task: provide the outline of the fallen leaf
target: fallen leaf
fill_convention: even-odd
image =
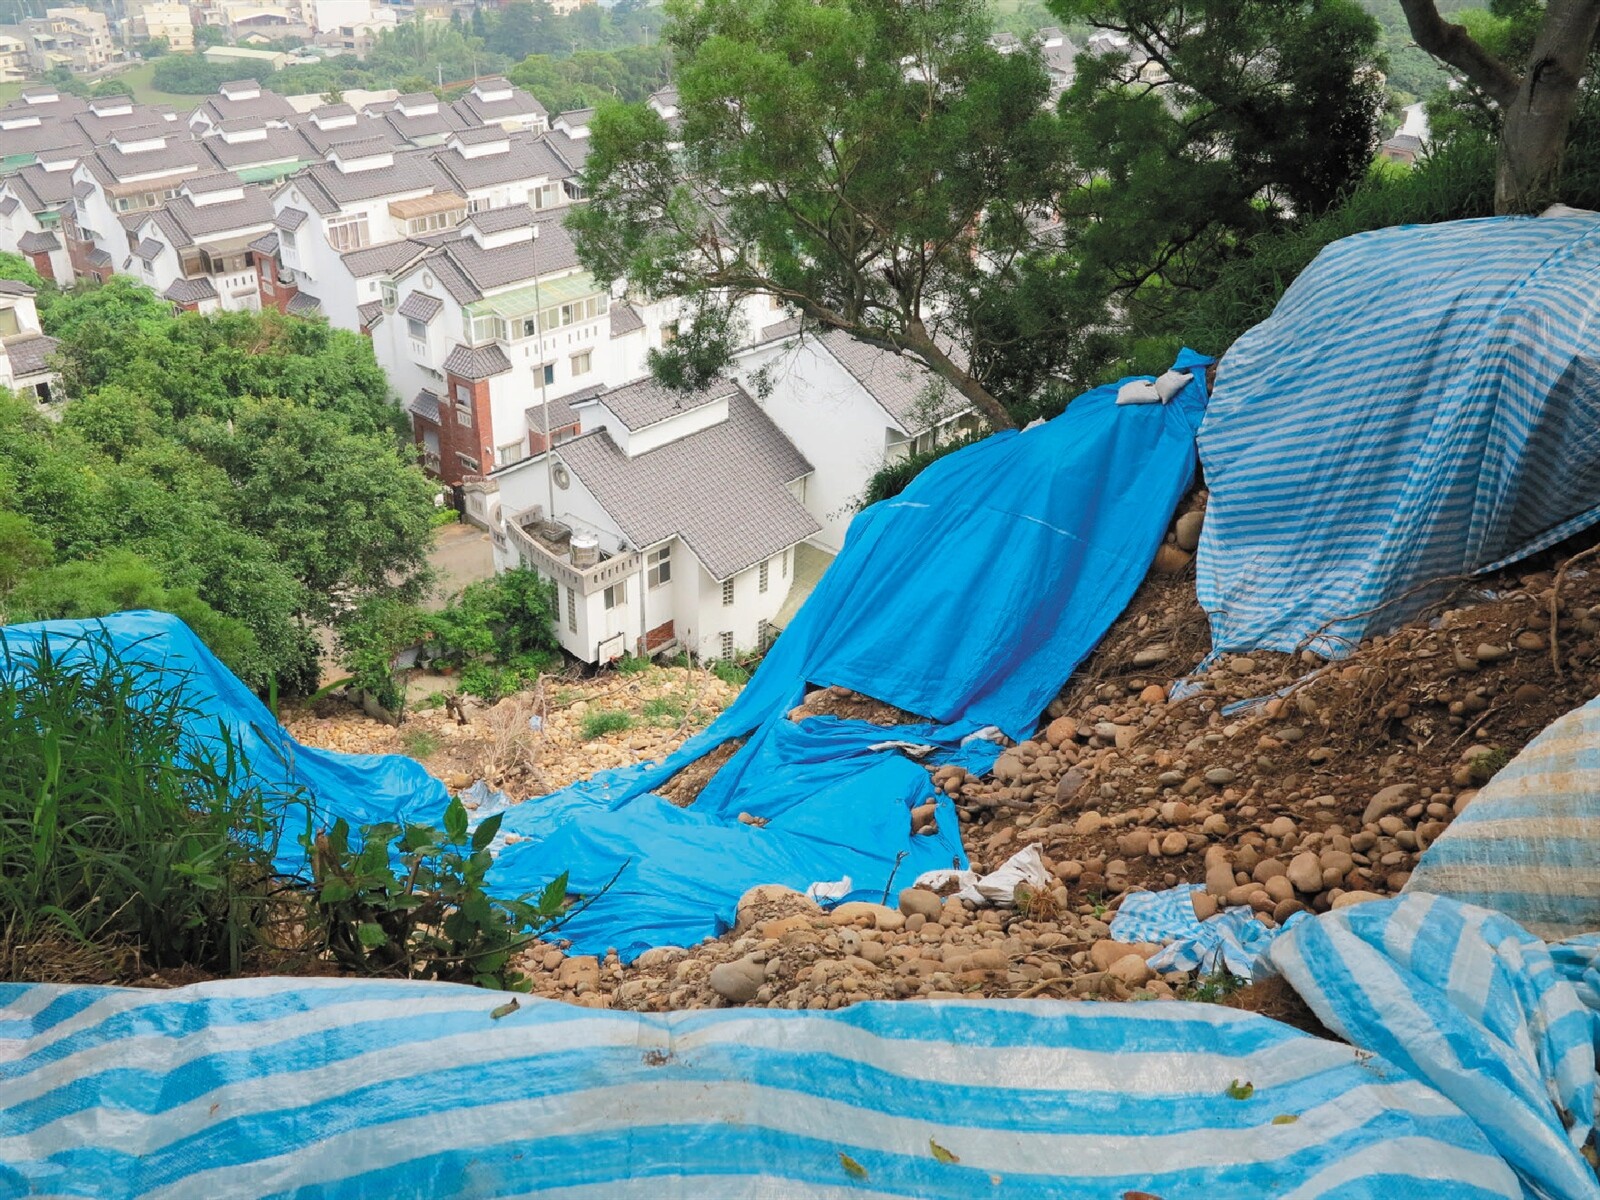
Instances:
[[[1128,1191],[1123,1194],[1122,1200],[1161,1200],[1161,1198],[1151,1193],[1140,1191]]]
[[[929,1143],[932,1154],[936,1161],[945,1164],[952,1164],[961,1162],[959,1156],[930,1138]]]
[[[866,1180],[869,1176],[867,1169],[858,1162],[843,1152],[839,1152],[838,1156],[842,1165],[846,1172],[851,1178],[859,1180]]]
[[[1226,1090],[1226,1096],[1236,1100],[1249,1100],[1253,1095],[1254,1090],[1253,1084],[1248,1081],[1242,1082],[1235,1078]]]
[[[498,1020],[512,1014],[520,1008],[520,1002],[514,997],[508,1002],[497,1007],[490,1012],[491,1019]]]
[[[1298,1122],[1299,1116],[1292,1114],[1280,1114],[1272,1118],[1272,1124],[1277,1125],[1288,1125]]]

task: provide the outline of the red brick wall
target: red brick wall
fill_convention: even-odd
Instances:
[[[542,431],[529,429],[529,442],[530,454],[535,455],[543,453],[546,449],[545,439]],[[569,426],[553,428],[551,432],[551,440],[558,443],[569,436],[576,436],[582,426],[575,423]]]
[[[52,265],[50,259],[49,252],[37,252],[27,255],[34,268],[44,279],[55,282]]]
[[[445,395],[441,396],[440,413],[440,435],[441,479],[452,485],[458,485],[465,475],[486,473],[494,468],[494,447],[488,381],[466,381],[447,374]],[[471,422],[463,422],[458,412],[457,387],[467,388],[470,395]],[[461,454],[474,458],[479,465],[476,470],[460,461]]]

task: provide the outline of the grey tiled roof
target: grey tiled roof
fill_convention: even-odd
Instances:
[[[580,424],[580,419],[575,406],[602,396],[606,389],[601,384],[548,400],[549,429],[556,430]],[[530,430],[543,430],[545,418],[544,406],[535,405],[525,410],[525,419]]]
[[[556,454],[590,491],[633,543],[645,547],[675,535],[681,537],[715,579],[724,579],[818,533],[820,526],[789,491],[787,484],[812,470],[810,464],[747,395],[735,388],[727,420],[630,459],[603,430],[590,433],[558,446]]]
[[[31,211],[38,212],[63,203],[71,198],[73,185],[72,172],[68,170],[49,170],[36,164],[31,164],[22,168],[8,180],[20,199],[27,203]],[[4,140],[0,133],[0,143]]]
[[[205,174],[192,176],[183,181],[181,189],[193,195],[200,195],[222,191],[239,190],[244,186],[236,175],[227,171],[217,171]]]
[[[533,114],[544,116],[548,112],[540,102],[522,89],[512,87],[510,96],[504,99],[484,100],[471,90],[462,95],[453,106],[464,116],[472,118],[474,124],[490,124],[511,118]],[[480,85],[495,82],[486,79],[478,81]]]
[[[595,116],[597,109],[592,107],[570,110],[559,114],[559,118],[570,126],[580,126],[588,124]]]
[[[438,425],[440,401],[436,393],[428,389],[421,389],[407,406],[408,410],[417,416]]]
[[[559,179],[572,174],[565,164],[538,136],[517,131],[509,136],[507,150],[492,151],[477,157],[467,157],[453,147],[445,147],[432,152],[436,162],[460,188],[485,187],[512,181],[544,177]]]
[[[432,320],[444,307],[443,301],[439,298],[424,292],[414,291],[399,306],[397,312],[402,317],[418,320],[425,323]]]
[[[61,243],[54,232],[44,232],[30,231],[22,235],[18,240],[18,250],[24,253],[40,253],[61,249]]]
[[[390,274],[420,255],[426,248],[421,242],[405,239],[361,248],[343,253],[341,259],[346,269],[356,278]]]
[[[162,297],[175,303],[186,304],[217,298],[217,293],[209,279],[177,279],[161,293]]]
[[[94,193],[96,189],[93,183],[87,180],[82,180],[73,185],[72,193],[75,198],[81,199],[86,198]]]
[[[764,328],[759,338],[760,343],[770,342],[793,336],[799,333],[802,327],[802,323],[800,317],[792,317]]]
[[[107,268],[113,265],[112,258],[108,252],[97,247],[88,252],[85,257],[85,261],[89,266],[97,268]]]
[[[394,152],[392,165],[345,173],[333,162],[313,164],[290,178],[284,186],[298,187],[309,203],[325,214],[335,212],[351,202],[408,193],[452,190],[449,180],[422,150]],[[340,143],[335,150],[349,159],[394,150],[387,142],[379,146],[375,138],[361,141]]]
[[[290,315],[305,317],[317,316],[322,312],[320,301],[317,297],[301,292],[291,298],[286,307],[286,312]]]
[[[562,159],[567,166],[571,175],[575,175],[582,170],[589,154],[590,142],[586,139],[576,139],[558,130],[545,134],[544,143]]]
[[[256,165],[310,161],[319,157],[318,153],[295,129],[271,128],[264,139],[230,142],[219,136],[202,138],[202,144],[220,166],[233,170]]]
[[[279,248],[279,240],[277,232],[270,232],[257,238],[249,243],[249,249],[261,254],[275,257]]]
[[[0,294],[19,296],[32,296],[36,295],[36,289],[22,281],[6,279],[0,279]]]
[[[458,344],[449,354],[443,365],[444,372],[468,380],[482,380],[511,370],[511,364],[504,351],[498,344],[491,343],[484,346],[473,348]]]
[[[485,233],[494,233],[516,228],[531,228],[534,223],[534,216],[532,211],[524,205],[509,205],[496,208],[484,209],[470,215],[460,224],[469,225]]]
[[[687,393],[670,389],[652,378],[648,377],[605,393],[600,400],[629,430],[641,430],[680,413],[692,410],[731,396],[740,389],[732,380],[717,379],[704,389]]]
[[[908,434],[916,434],[971,407],[953,386],[913,360],[858,340],[839,330],[828,330],[818,335],[818,340]]]
[[[294,231],[308,218],[308,214],[298,208],[288,207],[277,212],[274,218],[274,223],[279,230]]]
[[[610,326],[610,337],[617,338],[644,328],[644,321],[632,307],[622,302],[614,301],[609,308]]]
[[[21,335],[7,340],[4,344],[5,355],[10,359],[13,375],[23,377],[48,371],[50,357],[54,354],[59,344],[57,339],[43,335]]]
[[[480,247],[475,240],[452,231],[428,239],[437,248],[431,262],[443,284],[460,303],[468,303],[495,289],[524,283],[578,266],[579,262],[571,237],[558,219],[539,220],[539,236],[491,248]]]
[[[19,208],[19,203],[16,197],[12,196],[7,196],[4,200],[0,200],[0,216],[9,216]]]
[[[134,255],[142,261],[150,262],[157,258],[165,248],[163,244],[151,238],[146,238],[141,240],[134,249]]]
[[[245,187],[242,198],[216,201],[208,204],[196,204],[192,198],[181,194],[167,203],[163,211],[192,239],[222,233],[271,226],[274,218],[270,201],[262,187]]]
[[[381,299],[360,304],[357,309],[360,325],[363,330],[370,329],[383,317],[383,305]]]

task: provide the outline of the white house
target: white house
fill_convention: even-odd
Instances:
[[[57,346],[57,340],[42,334],[37,315],[33,287],[17,281],[0,280],[0,387],[21,394],[31,394],[41,401],[49,401],[56,377],[51,362]]]
[[[563,647],[584,662],[608,661],[625,653],[658,653],[678,648],[708,659],[727,659],[742,651],[765,648],[777,631],[773,623],[789,594],[796,547],[820,529],[801,501],[812,466],[745,391],[732,381],[718,381],[701,392],[681,395],[647,379],[613,390],[598,390],[570,402],[582,425],[579,434],[550,451],[492,473],[482,485],[469,485],[493,531],[498,566],[527,565],[557,584],[560,608],[557,631]]]
[[[80,150],[70,149],[62,152],[40,151],[37,160],[8,176],[0,177],[0,250],[19,254],[29,260],[42,277],[65,287],[74,279],[70,257],[60,232],[62,210],[72,203],[73,170],[78,165]]]
[[[161,208],[145,214],[135,230],[134,258],[140,279],[179,308],[189,311],[253,311],[259,309],[261,292],[251,242],[272,229],[273,209],[262,187],[242,184],[234,175],[222,173],[188,179],[181,184],[178,195]]]
[[[952,386],[915,361],[868,344],[839,331],[804,332],[796,319],[767,328],[762,339],[739,355],[735,371],[768,414],[815,467],[803,499],[821,528],[811,542],[830,554],[838,553],[857,503],[872,476],[886,464],[979,427],[971,406]]]
[[[478,79],[452,106],[468,126],[500,125],[509,130],[541,132],[549,128],[548,112],[538,100],[500,76]]]

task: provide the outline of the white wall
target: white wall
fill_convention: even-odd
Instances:
[[[810,540],[831,553],[838,553],[854,511],[853,503],[864,491],[869,478],[883,465],[887,433],[895,428],[885,410],[811,337],[754,347],[739,356],[734,370],[765,411],[815,468],[807,483],[803,503],[823,529]],[[762,398],[751,379],[763,367],[767,368],[771,392]]]

